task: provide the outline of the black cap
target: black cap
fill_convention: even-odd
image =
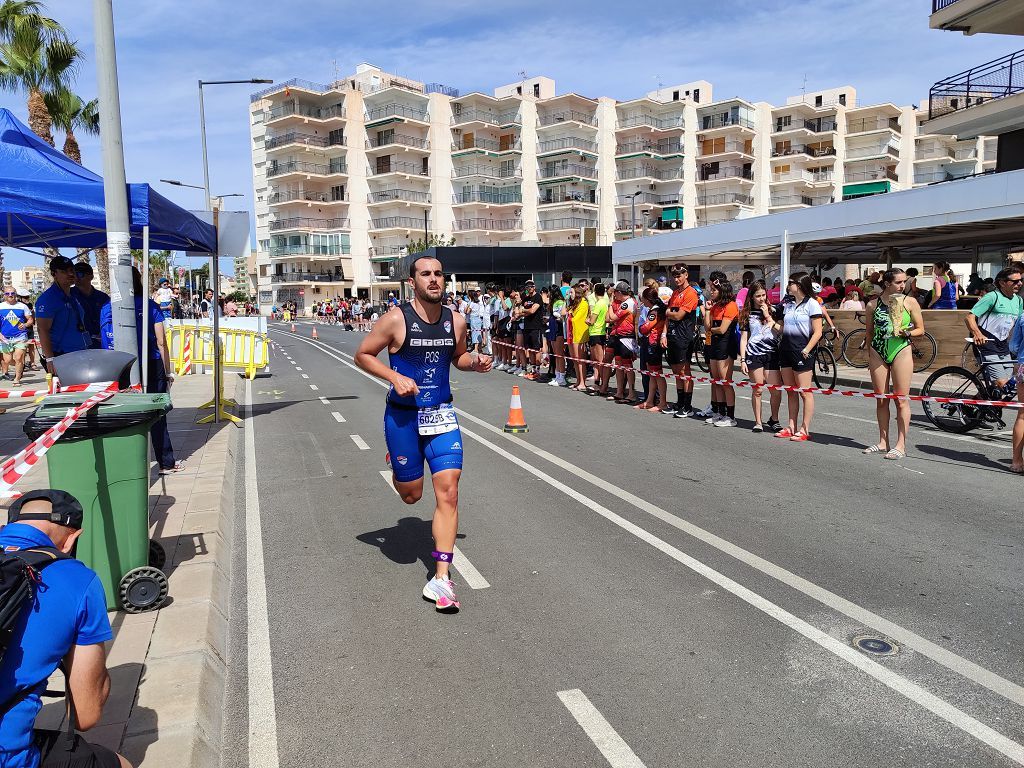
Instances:
[[[83,276],[87,275],[92,276],[94,273],[92,266],[86,262],[78,262],[74,264],[75,274]]]
[[[8,523],[13,523],[25,520],[40,520],[52,522],[73,529],[81,529],[84,515],[83,508],[77,499],[65,491],[53,489],[39,489],[27,493],[15,501],[10,508],[8,514]],[[21,511],[24,505],[33,500],[48,500],[52,506],[50,513],[35,513],[23,514]]]
[[[51,260],[49,267],[51,274],[61,270],[74,269],[74,263],[70,258],[58,255]]]

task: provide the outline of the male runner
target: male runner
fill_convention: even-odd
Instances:
[[[691,376],[691,361],[696,332],[697,309],[699,305],[699,296],[689,281],[689,271],[685,265],[678,265],[670,271],[675,288],[666,310],[667,323],[661,337],[661,346],[667,350],[667,359],[675,376]],[[662,406],[662,412],[682,419],[692,415],[693,380],[689,378],[682,380],[676,378],[677,403],[674,407],[667,403]]]
[[[449,378],[450,364],[461,370],[485,373],[491,369],[491,357],[467,352],[465,317],[442,304],[445,280],[441,261],[426,256],[416,259],[409,269],[414,294],[412,300],[385,313],[361,344],[354,360],[363,370],[390,383],[384,421],[388,463],[393,473],[393,485],[405,503],[414,504],[423,496],[424,459],[430,467],[436,502],[432,525],[436,574],[423,588],[422,596],[435,602],[438,611],[460,608],[449,573],[458,527],[458,487],[462,466],[462,439],[452,402]],[[390,368],[376,357],[384,348],[388,348]]]

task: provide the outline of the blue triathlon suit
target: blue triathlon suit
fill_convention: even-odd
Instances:
[[[397,395],[392,387],[388,394],[384,418],[384,434],[394,476],[400,482],[414,481],[424,476],[423,464],[425,459],[433,474],[446,470],[462,468],[462,437],[459,429],[432,435],[419,435],[417,414],[420,409],[433,409],[452,402],[449,374],[455,348],[454,318],[450,308],[442,307],[439,322],[432,324],[420,318],[410,302],[400,305],[405,324],[405,339],[399,351],[388,356],[392,369],[416,382],[420,392],[416,396],[402,397]]]

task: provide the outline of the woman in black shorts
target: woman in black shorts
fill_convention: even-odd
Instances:
[[[660,344],[661,335],[664,329],[666,320],[666,304],[659,298],[657,288],[648,286],[641,294],[641,299],[648,310],[645,322],[640,325],[639,330],[642,344],[645,350],[644,357],[649,377],[646,400],[633,408],[658,413],[662,412],[667,396],[667,380],[662,374],[664,348]]]
[[[735,359],[738,355],[738,342],[736,327],[739,313],[731,283],[725,279],[716,279],[709,286],[709,296],[705,304],[704,322],[709,336],[707,351],[711,374],[714,379],[731,382]],[[706,423],[724,427],[736,426],[735,413],[735,389],[731,384],[712,384],[711,401],[712,415],[706,419]]]
[[[754,385],[751,396],[751,401],[755,423],[751,431],[761,433],[766,428],[774,432],[782,429],[779,420],[779,412],[781,404],[781,390],[774,389],[769,392],[771,416],[767,424],[762,424],[762,389],[763,384],[778,385],[782,383],[778,357],[778,339],[776,332],[779,326],[772,315],[772,308],[767,299],[766,288],[762,280],[750,284],[739,319],[741,331],[739,359],[742,371]]]

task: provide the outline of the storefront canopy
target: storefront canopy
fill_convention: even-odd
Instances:
[[[106,246],[106,228],[103,181],[101,177],[74,162],[41,140],[7,110],[0,108],[0,245],[13,248],[48,247],[92,248]],[[154,191],[146,184],[128,184],[131,247],[142,248],[142,227],[149,225],[149,243],[151,248],[213,253],[217,247],[216,229]]]

